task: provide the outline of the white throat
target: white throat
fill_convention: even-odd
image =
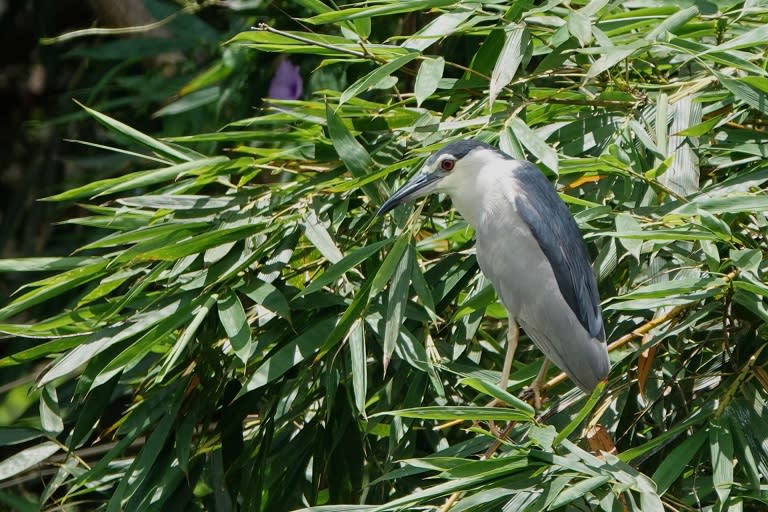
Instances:
[[[452,173],[444,178],[437,190],[447,193],[451,198],[454,207],[464,218],[471,225],[477,230],[483,226],[492,219],[501,204],[508,204],[511,198],[506,197],[504,191],[510,189],[508,183],[513,180],[511,174],[507,171],[510,161],[494,153],[474,151],[462,158]],[[508,186],[501,186],[506,182]]]

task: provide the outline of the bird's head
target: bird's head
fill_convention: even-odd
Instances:
[[[459,187],[463,181],[474,179],[471,175],[478,167],[482,166],[485,160],[490,158],[507,157],[503,153],[483,142],[472,140],[463,140],[450,143],[429,157],[420,171],[408,182],[393,194],[380,208],[376,214],[381,215],[402,204],[435,192],[447,191],[454,186]]]

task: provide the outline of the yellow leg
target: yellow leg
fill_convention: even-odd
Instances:
[[[511,315],[509,317],[509,323],[507,337],[507,349],[502,370],[500,385],[502,389],[506,390],[508,383],[511,367],[518,342],[519,336],[519,331],[517,323]]]
[[[551,364],[551,360],[546,357],[535,379],[531,385],[531,389],[534,395],[534,406],[538,411],[541,407],[541,393],[543,389],[546,382],[546,375],[549,368]]]

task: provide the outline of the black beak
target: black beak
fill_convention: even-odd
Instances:
[[[383,215],[401,204],[426,195],[433,191],[442,176],[437,173],[427,173],[421,172],[393,194],[378,210],[377,215]]]

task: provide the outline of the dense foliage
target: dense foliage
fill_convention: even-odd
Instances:
[[[136,118],[156,104],[157,94],[123,101],[94,92],[81,110],[105,128],[92,151],[117,155],[104,175],[46,199],[80,206],[68,223],[84,227],[87,239],[72,256],[0,260],[2,271],[43,273],[5,302],[0,314],[8,352],[0,366],[36,375],[31,407],[0,428],[2,501],[21,510],[51,509],[84,510],[439,510],[723,510],[760,509],[768,500],[768,388],[766,253],[768,82],[768,6],[761,2],[575,1],[380,0],[339,6],[319,0],[294,0],[273,11],[257,2],[232,2],[214,13],[187,5],[187,13],[173,19],[182,41],[203,33],[209,42],[207,62],[173,79],[176,96],[156,112],[164,131]],[[471,137],[495,144],[513,156],[535,161],[548,173],[571,208],[595,259],[613,365],[608,382],[587,398],[553,368],[544,410],[536,412],[520,398],[544,360],[523,337],[508,390],[497,389],[506,331],[505,313],[474,260],[472,230],[451,211],[449,201],[436,198],[376,218],[382,200],[445,141]],[[79,48],[80,55],[193,53],[191,46],[139,37]],[[301,99],[258,102],[246,90],[262,93],[283,58],[298,65],[304,80]],[[116,66],[117,85],[146,78],[147,90],[163,75]],[[484,407],[495,397],[508,405]]]

